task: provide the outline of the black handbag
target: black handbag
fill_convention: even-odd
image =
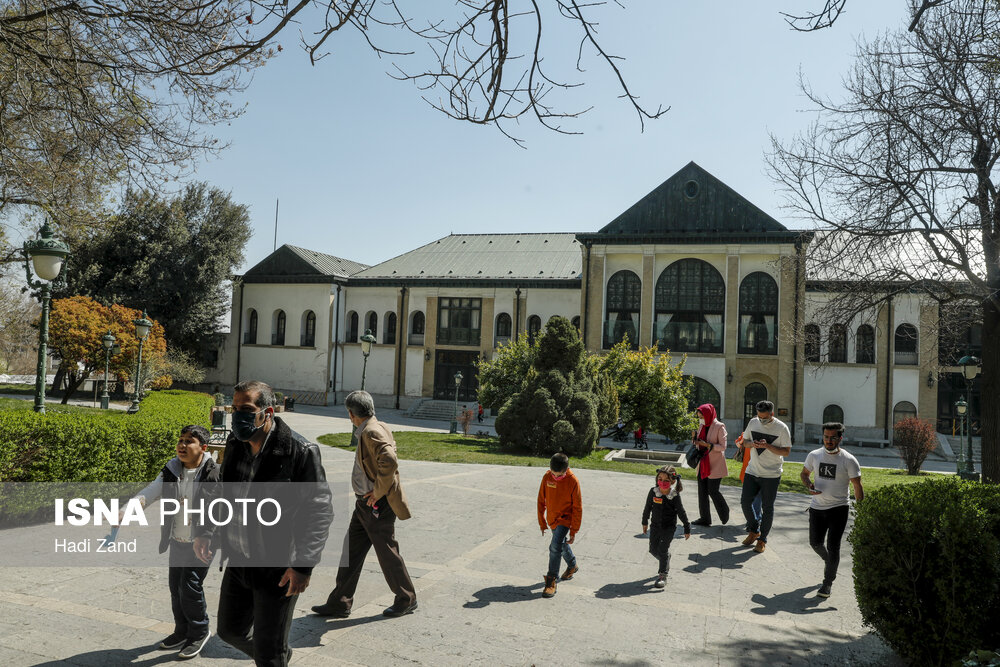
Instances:
[[[692,468],[696,468],[699,464],[706,450],[700,447],[696,444],[692,442],[685,453],[685,457],[688,467]]]

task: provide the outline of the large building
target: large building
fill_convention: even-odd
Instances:
[[[753,413],[753,405],[763,397],[775,402],[780,418],[793,425],[798,436],[813,438],[823,421],[844,420],[855,438],[886,439],[895,420],[914,415],[937,422],[941,432],[951,429],[953,403],[965,386],[954,378],[960,369],[940,364],[936,334],[938,306],[913,292],[896,295],[866,317],[826,326],[812,320],[834,289],[807,266],[806,251],[816,234],[787,228],[692,162],[595,233],[453,234],[372,267],[306,249],[284,245],[247,272],[234,288],[231,331],[211,380],[229,385],[239,379],[260,378],[307,403],[335,403],[363,383],[382,406],[406,408],[421,399],[455,399],[455,373],[462,372],[459,401],[475,401],[475,363],[511,338],[535,335],[553,315],[565,316],[579,328],[587,349],[599,353],[627,337],[633,346],[656,344],[678,361],[686,356],[685,373],[695,379],[695,403],[714,402],[733,432]],[[362,355],[360,337],[369,329],[376,340],[367,359]]]

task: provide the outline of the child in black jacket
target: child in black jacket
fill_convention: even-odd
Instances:
[[[659,562],[658,576],[654,586],[663,589],[669,568],[669,548],[674,536],[678,518],[683,523],[685,540],[690,538],[690,525],[679,495],[682,489],[682,483],[673,466],[663,466],[657,470],[656,485],[649,491],[642,516],[642,526],[643,534],[649,533],[649,553],[658,558]],[[649,518],[652,513],[652,530],[649,531]]]

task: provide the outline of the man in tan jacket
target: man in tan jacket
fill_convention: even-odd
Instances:
[[[339,568],[335,587],[324,604],[311,607],[318,615],[345,618],[350,615],[354,596],[365,559],[370,548],[374,548],[385,579],[395,596],[394,604],[382,612],[385,616],[396,617],[411,613],[417,609],[415,590],[401,555],[394,533],[395,519],[410,519],[410,512],[401,487],[394,439],[388,428],[376,419],[371,395],[364,391],[354,391],[344,399],[350,419],[356,430],[358,442],[352,476],[352,486],[357,499],[348,531],[348,564]]]

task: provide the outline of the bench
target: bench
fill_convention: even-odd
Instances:
[[[886,439],[865,437],[852,441],[845,440],[842,444],[845,446],[872,447],[885,448],[890,445],[890,441]],[[823,436],[816,436],[816,443],[822,445],[823,443]]]

